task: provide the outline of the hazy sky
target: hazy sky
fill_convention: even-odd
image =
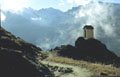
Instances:
[[[22,10],[22,8],[27,7],[31,7],[35,9],[47,8],[51,7],[62,10],[63,11],[65,11],[72,8],[74,6],[80,5],[84,5],[88,3],[88,2],[92,0],[0,0],[0,5],[1,3],[2,10],[11,10],[15,11]],[[98,1],[110,2],[115,3],[120,3],[120,0],[97,0]],[[93,0],[95,1],[97,1],[95,0]]]

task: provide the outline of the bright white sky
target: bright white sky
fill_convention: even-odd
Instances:
[[[63,11],[65,11],[73,7],[74,6],[80,5],[84,5],[88,3],[90,0],[0,0],[0,2],[2,10],[11,10],[15,11],[22,10],[22,8],[26,7],[30,7],[38,10],[39,9],[43,8],[47,8],[51,7],[62,10]],[[116,3],[120,3],[120,0],[96,0],[99,1],[109,2]]]

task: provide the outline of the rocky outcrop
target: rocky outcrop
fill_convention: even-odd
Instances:
[[[59,47],[57,47],[53,50],[55,51],[59,51],[57,52],[61,55],[59,56],[64,56],[72,58],[75,58],[76,52],[76,48],[74,46],[70,45],[62,45]]]
[[[42,55],[40,51],[41,51],[41,49],[30,43],[26,42],[23,40],[13,35],[9,32],[8,32],[2,28],[0,28],[0,77],[53,77],[53,75],[46,66],[45,66],[39,62],[38,62],[36,58],[38,53]]]
[[[117,58],[117,56],[112,52],[106,48],[106,46],[99,41],[95,39],[91,39],[85,40],[85,39],[81,37],[77,39],[75,43],[75,46],[78,52],[79,55],[80,53],[80,57],[79,58],[87,59],[87,58],[91,60],[92,61],[97,61],[95,60],[99,61],[104,62],[113,60]]]
[[[59,47],[55,48],[55,50],[57,50],[60,56],[68,57],[73,58],[78,60],[80,59],[93,62],[100,62],[108,64],[113,63],[120,64],[120,60],[118,60],[118,58],[114,53],[107,49],[107,48],[104,44],[99,41],[95,39],[89,39],[87,40],[82,37],[79,37],[75,42],[75,46],[70,45],[66,45]]]
[[[19,50],[22,51],[21,54],[32,60],[35,60],[35,58],[37,55],[37,53],[40,53],[41,49],[32,44],[25,41],[20,38],[13,35],[9,32],[2,28],[0,28],[0,47],[11,49],[15,50]]]
[[[1,72],[0,77],[51,77],[51,74],[49,70],[44,65],[39,63],[39,64],[36,63],[22,56],[20,52],[22,51],[8,49],[4,48],[1,48],[0,51],[0,74]]]
[[[72,73],[73,71],[73,69],[68,67],[67,68],[58,66],[54,66],[47,64],[46,65],[51,71],[56,72],[56,71],[62,73]]]

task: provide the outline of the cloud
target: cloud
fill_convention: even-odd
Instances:
[[[1,21],[4,21],[6,18],[6,16],[2,13],[0,14],[1,16]]]
[[[84,5],[88,4],[91,0],[74,0],[77,5]]]
[[[68,17],[69,15],[66,16],[66,13],[63,13],[61,11],[62,15],[60,13],[59,14],[55,14],[58,15],[56,18],[53,18],[54,17],[54,14],[52,14],[49,16],[49,15],[47,15],[49,12],[47,11],[47,9],[45,10],[47,13],[42,13],[43,15],[41,16],[38,15],[41,14],[40,12],[42,11],[40,11],[38,12],[38,10],[33,10],[33,11],[30,9],[26,11],[25,9],[25,12],[22,15],[18,15],[18,14],[10,14],[9,12],[8,15],[6,14],[6,16],[8,16],[7,19],[6,19],[7,21],[4,23],[6,27],[10,27],[12,32],[17,34],[16,35],[19,35],[22,38],[30,42],[34,43],[36,45],[42,48],[42,49],[50,49],[50,48],[53,48],[62,44],[72,44],[73,45],[75,41],[80,36],[84,35],[82,34],[83,30],[82,29],[85,24],[89,24],[94,26],[94,30],[95,30],[95,38],[100,40],[100,41],[104,42],[107,45],[107,47],[109,47],[110,48],[110,50],[117,51],[118,52],[118,50],[120,50],[120,48],[117,47],[120,45],[120,39],[119,40],[120,36],[119,36],[120,35],[119,29],[120,27],[119,27],[119,23],[117,27],[116,23],[119,22],[119,16],[116,16],[119,15],[120,13],[118,9],[120,8],[119,7],[116,9],[116,11],[113,10],[113,7],[111,7],[111,5],[108,4],[103,4],[104,3],[94,2],[94,3],[91,3],[87,5],[87,4],[86,5],[82,5],[80,6],[80,9],[77,7],[76,8],[78,8],[76,12],[76,9],[74,10],[74,8],[73,9],[71,9],[71,11],[69,11],[70,13],[69,14],[73,14],[73,15],[70,15],[70,17]],[[113,15],[113,11],[116,15]],[[42,17],[42,20],[41,19],[40,17]],[[65,0],[62,0],[64,2]],[[78,0],[78,3],[80,0]],[[59,17],[59,20],[58,20],[58,17]],[[11,19],[14,21],[11,21]],[[38,21],[38,20],[41,20],[41,21]],[[44,21],[44,22],[41,22],[41,21]],[[116,29],[118,29],[116,32]],[[63,14],[65,14],[64,16]],[[117,33],[119,33],[118,35]],[[50,23],[47,23],[50,22]],[[33,21],[34,20],[34,22]]]
[[[41,44],[40,45],[38,44],[37,46],[42,48],[43,49],[50,49],[51,48],[50,43],[45,43]]]
[[[42,18],[40,17],[38,18],[30,18],[33,20],[42,20]]]
[[[70,4],[81,5],[85,5],[92,1],[97,1],[95,0],[66,0],[66,2]]]
[[[119,32],[116,28],[118,28],[116,27],[120,28],[119,25],[120,24],[119,21],[119,17],[115,16],[120,14],[119,9],[120,11],[120,9],[116,7],[118,6],[114,4],[114,5],[112,4],[100,3],[96,1],[95,1],[91,3],[89,2],[90,4],[82,6],[79,10],[79,12],[76,12],[75,17],[76,19],[75,20],[77,24],[80,20],[81,21],[80,19],[84,20],[85,18],[85,22],[82,24],[80,25],[89,24],[90,24],[94,26],[95,32],[95,38],[100,40],[101,41],[105,43],[110,50],[115,51],[118,53],[119,48],[116,47],[120,44],[120,43],[118,43],[120,37],[119,36],[120,33]],[[81,0],[77,1],[79,2]]]
[[[73,3],[75,1],[73,0],[67,0],[68,3]]]
[[[62,6],[66,5],[65,4],[65,1],[64,0],[60,0],[60,3],[57,5]]]
[[[9,11],[13,12],[22,11],[24,9],[22,8],[28,7],[28,0],[2,0],[1,2],[1,6],[2,10],[6,11],[10,10]]]

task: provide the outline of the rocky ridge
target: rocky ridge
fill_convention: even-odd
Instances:
[[[79,37],[75,42],[75,46],[69,45],[63,45],[59,47],[57,47],[53,50],[57,51],[60,56],[67,57],[79,60],[83,60],[93,62],[101,62],[107,64],[115,64],[116,66],[120,66],[119,63],[120,65],[120,60],[117,55],[115,55],[112,51],[108,50],[106,46],[104,45],[106,44],[104,44],[99,41],[95,39],[89,39],[87,40],[82,37]]]
[[[37,54],[39,54],[43,55],[40,53],[41,49],[32,44],[25,41],[20,38],[13,35],[12,34],[1,27],[0,28],[0,73],[1,71],[0,77],[54,77],[54,76],[49,70],[46,66],[41,63],[37,61],[36,56],[37,58]]]

